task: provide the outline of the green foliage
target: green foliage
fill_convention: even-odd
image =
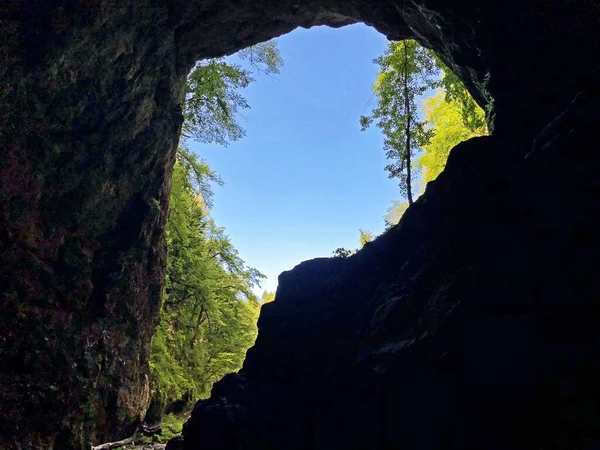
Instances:
[[[373,61],[379,65],[380,69],[377,80],[373,87],[377,100],[377,106],[369,116],[361,116],[360,121],[363,130],[368,128],[374,121],[384,134],[384,149],[389,163],[385,168],[390,178],[398,178],[401,193],[412,203],[411,170],[411,159],[429,140],[431,134],[423,121],[418,119],[416,99],[437,84],[436,78],[439,74],[439,69],[436,65],[436,60],[430,51],[422,47],[412,40],[390,42],[383,56],[377,58]]]
[[[465,88],[461,81],[441,60],[435,53],[420,46],[414,41],[391,42],[383,55],[373,61],[381,67],[374,88],[377,98],[377,106],[370,116],[361,116],[360,121],[363,130],[375,122],[384,135],[384,148],[387,158],[393,162],[386,166],[389,176],[399,178],[401,194],[406,196],[410,205],[412,197],[411,159],[417,151],[424,151],[417,161],[417,167],[423,171],[424,181],[433,180],[444,168],[450,149],[460,142],[474,136],[487,134],[486,115]],[[424,120],[418,120],[416,112],[416,100],[430,89],[441,88],[438,92],[425,102]],[[397,202],[385,216],[386,226],[396,224],[404,211]]]
[[[169,414],[164,416],[161,425],[162,432],[161,435],[161,440],[166,441],[182,433],[183,423],[184,425],[185,420],[173,414]]]
[[[217,58],[198,62],[189,75],[186,90],[186,100],[183,106],[184,121],[183,130],[183,136],[193,138],[199,142],[210,143],[214,142],[225,146],[231,141],[235,141],[244,136],[244,130],[236,119],[239,112],[250,107],[245,98],[241,93],[253,80],[251,72],[238,65],[225,62],[224,58]],[[254,68],[259,72],[270,74],[278,73],[283,64],[276,41],[269,41],[249,48],[238,53],[241,59],[247,59]]]
[[[185,119],[183,129],[184,136],[191,136],[201,142],[214,142],[225,145],[230,141],[235,141],[242,137],[244,133],[242,127],[235,121],[235,115],[241,110],[249,107],[244,97],[240,94],[239,90],[247,87],[252,80],[247,71],[243,70],[240,66],[227,64],[222,58],[198,62],[189,76],[183,112]]]
[[[342,247],[338,248],[332,252],[332,256],[335,257],[348,258],[358,252],[360,248],[364,247],[365,244],[374,240],[375,238],[374,234],[367,230],[359,229],[359,241],[360,247],[355,249],[349,249]]]
[[[362,248],[366,243],[371,242],[374,238],[374,237],[373,233],[367,230],[359,229],[360,237],[359,236],[360,247]]]
[[[407,208],[409,206],[407,202],[402,202],[395,200],[392,204],[387,210],[387,214],[384,216],[385,224],[386,228],[389,228],[395,225],[399,222]]]
[[[271,40],[266,42],[252,46],[238,52],[239,57],[242,59],[247,59],[254,68],[259,72],[269,75],[279,73],[283,63],[277,44],[277,40]]]
[[[269,303],[275,300],[275,293],[273,292],[263,291],[260,301],[260,304],[263,305],[267,303]]]
[[[207,395],[213,383],[228,373],[237,371],[241,367],[246,351],[254,342],[257,333],[256,322],[259,311],[259,303],[252,290],[264,276],[256,270],[246,266],[223,229],[210,216],[213,184],[222,184],[220,177],[183,145],[177,152],[177,160],[173,173],[169,215],[166,230],[168,251],[165,295],[158,327],[152,342],[150,364],[153,381],[153,394],[156,404],[163,405],[182,399],[193,400]],[[253,81],[250,71],[219,58],[198,62],[189,76],[183,108],[184,117],[183,136],[207,143],[212,142],[225,145],[242,137],[245,133],[237,120],[237,114],[249,106],[241,92]],[[283,63],[275,40],[248,48],[239,53],[240,58],[248,61],[256,71],[270,75],[278,73]]]
[[[166,229],[168,250],[165,297],[157,331],[152,341],[151,358],[151,369],[153,377],[153,394],[161,405],[180,399],[196,399],[207,395],[213,383],[228,373],[237,371],[241,367],[246,351],[254,342],[257,331],[258,301],[252,290],[264,276],[256,270],[246,266],[222,228],[218,227],[210,216],[208,205],[212,195],[208,180],[219,180],[208,166],[185,149],[179,149],[172,182],[171,207]]]
[[[469,106],[465,106],[465,101],[455,97],[450,97],[441,91],[429,98],[424,104],[425,116],[432,133],[431,140],[423,147],[424,153],[417,159],[417,164],[422,170],[424,181],[430,181],[434,179],[441,173],[445,166],[450,150],[459,143],[472,137],[487,134],[484,112],[472,99],[463,86],[463,96],[471,99],[466,101]],[[470,109],[465,113],[465,108]],[[473,111],[469,110],[473,107]]]
[[[356,252],[345,248],[340,247],[331,253],[335,257],[347,258],[351,256]]]
[[[433,54],[437,65],[443,74],[438,86],[441,87],[444,93],[444,102],[453,105],[454,109],[460,111],[460,123],[469,130],[474,133],[478,133],[483,129],[487,129],[485,113],[482,109],[475,101],[456,74],[455,74],[441,61],[437,55]],[[429,118],[425,117],[427,122],[432,122]]]

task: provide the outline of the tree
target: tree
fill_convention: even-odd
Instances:
[[[253,343],[257,332],[256,325],[259,303],[252,290],[264,276],[254,269],[246,266],[222,228],[217,226],[210,216],[209,203],[212,194],[208,180],[217,177],[207,165],[185,149],[180,149],[173,174],[171,204],[166,230],[168,251],[165,296],[161,311],[158,328],[152,342],[151,353],[151,367],[154,403],[164,406],[177,400],[192,400],[207,395],[213,382],[241,367],[246,351]]]
[[[367,230],[359,229],[360,236],[359,239],[360,244],[361,248],[367,243],[373,241],[374,237],[373,233]]]
[[[459,143],[473,137],[487,134],[487,130],[484,112],[473,100],[463,86],[461,96],[448,96],[447,92],[439,91],[424,102],[425,117],[431,132],[430,141],[422,147],[424,151],[417,161],[417,166],[422,170],[424,181],[430,181],[434,179],[441,173],[445,166],[450,150]]]
[[[402,202],[395,200],[392,204],[387,210],[387,214],[384,216],[385,224],[386,228],[388,229],[395,225],[399,222],[407,208],[409,206],[407,202]]]
[[[217,58],[198,62],[189,75],[186,90],[186,99],[183,107],[184,121],[182,135],[186,138],[192,138],[200,142],[209,143],[213,142],[226,146],[229,142],[237,140],[244,136],[244,131],[237,119],[237,115],[241,110],[249,108],[247,101],[241,93],[253,80],[251,72],[243,68],[239,65],[226,62],[224,58]],[[278,73],[283,64],[276,41],[269,41],[238,52],[240,59],[247,59],[257,72],[270,75]]]
[[[263,305],[267,303],[269,303],[275,300],[275,293],[273,292],[269,292],[265,290],[266,291],[263,291],[260,301],[260,304]]]
[[[361,116],[360,121],[363,131],[375,121],[384,134],[384,148],[387,158],[391,161],[385,168],[388,172],[390,178],[400,178],[400,192],[406,195],[409,204],[413,204],[411,159],[420,148],[428,142],[431,133],[426,128],[424,122],[419,120],[416,103],[416,99],[430,89],[436,86],[436,76],[440,75],[433,54],[410,39],[398,42],[390,42],[383,56],[377,58],[373,61],[381,67],[373,89],[377,98],[377,106],[369,116]]]
[[[473,98],[457,75],[450,70],[441,60],[438,56],[433,53],[431,54],[435,59],[437,67],[442,71],[442,78],[438,85],[444,92],[444,101],[453,105],[460,110],[461,122],[464,127],[475,133],[481,133],[483,129],[487,135],[487,123],[485,114],[483,110]]]
[[[277,43],[275,39],[249,47],[238,52],[238,56],[244,60],[248,60],[251,65],[260,73],[263,73],[267,75],[278,74],[283,65],[283,61]]]
[[[334,257],[349,258],[354,252],[354,251],[341,247],[333,251],[332,254]]]
[[[365,244],[372,241],[376,238],[373,233],[367,230],[359,229],[360,234],[359,239],[360,247],[356,249],[351,250],[343,247],[338,248],[331,253],[335,257],[348,258],[353,255],[357,253]]]
[[[157,330],[151,345],[152,402],[158,410],[178,400],[190,401],[207,395],[213,383],[227,373],[234,372],[241,367],[246,351],[256,339],[259,303],[252,290],[264,276],[255,269],[247,267],[222,228],[210,217],[213,184],[222,184],[220,177],[202,160],[196,156],[183,144],[177,151],[166,231],[168,252],[165,294]],[[219,58],[199,62],[189,76],[184,107],[184,137],[225,145],[243,136],[243,130],[237,121],[237,112],[249,107],[241,92],[252,81],[251,72]],[[269,74],[277,73],[282,64],[275,40],[249,48],[240,54],[240,59],[247,59],[256,71]]]

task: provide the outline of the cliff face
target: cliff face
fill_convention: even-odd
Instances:
[[[14,0],[0,7],[0,147],[0,350],[0,448],[77,448],[130,433],[148,404],[147,352],[159,309],[165,262],[164,230],[173,161],[182,119],[180,111],[186,74],[198,58],[222,55],[302,26],[367,22],[391,38],[414,37],[437,50],[460,75],[481,104],[487,104],[495,123],[494,137],[472,141],[454,150],[448,169],[398,227],[349,261],[328,260],[306,263],[282,277],[276,303],[263,311],[260,336],[241,375],[229,377],[215,388],[216,399],[198,408],[186,431],[190,443],[213,440],[220,429],[227,438],[267,448],[294,448],[291,441],[324,443],[329,435],[344,449],[340,427],[356,431],[348,439],[377,436],[382,446],[436,423],[445,440],[459,446],[473,420],[492,426],[482,415],[482,406],[507,404],[493,413],[504,419],[529,394],[550,402],[543,412],[564,411],[578,427],[597,424],[590,382],[582,379],[566,394],[548,381],[553,397],[545,396],[545,371],[562,371],[549,356],[562,352],[583,355],[572,364],[596,363],[583,344],[591,342],[595,285],[594,169],[592,93],[585,94],[564,118],[544,132],[530,158],[532,138],[581,91],[598,88],[598,8],[592,1],[539,1],[521,5],[479,0],[353,1],[340,0],[224,2],[210,1]],[[248,417],[260,404],[265,417],[260,425]],[[546,347],[546,332],[558,338],[558,348]],[[496,390],[495,377],[506,381],[505,391]],[[371,408],[351,408],[360,399]],[[396,419],[411,425],[398,430]],[[568,352],[570,343],[582,351]]]

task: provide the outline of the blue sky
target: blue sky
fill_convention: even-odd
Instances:
[[[354,248],[358,247],[359,227],[379,234],[384,228],[383,216],[393,200],[399,198],[397,181],[388,179],[384,167],[386,163],[380,130],[374,128],[360,132],[359,117],[370,112],[374,104],[371,87],[376,77],[377,66],[371,61],[385,50],[387,39],[373,29],[361,24],[337,29],[316,27],[309,30],[299,29],[278,39],[284,63],[281,73],[272,78],[256,74],[256,81],[243,92],[252,109],[244,110],[239,120],[246,131],[246,136],[228,147],[190,143],[192,149],[209,163],[225,182],[224,187],[215,186],[213,217],[219,226],[223,226],[246,263],[268,276],[260,288],[275,291],[278,273],[290,269],[302,261],[331,254],[338,247]]]

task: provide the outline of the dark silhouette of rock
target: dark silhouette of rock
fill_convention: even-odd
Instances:
[[[216,403],[215,431],[235,428],[234,437],[277,448],[336,438],[337,449],[358,446],[362,437],[378,432],[380,446],[425,430],[438,430],[449,414],[458,417],[444,439],[454,445],[469,433],[461,428],[478,418],[486,424],[482,410],[496,385],[486,385],[485,371],[505,363],[522,374],[498,372],[522,387],[518,395],[546,395],[532,389],[535,371],[527,369],[541,322],[524,313],[508,325],[515,335],[501,328],[505,310],[520,311],[524,302],[543,294],[559,298],[552,333],[562,336],[578,328],[581,342],[590,343],[594,315],[583,308],[596,293],[595,229],[590,226],[596,204],[592,173],[595,166],[592,131],[595,126],[591,96],[579,97],[560,122],[565,130],[540,135],[532,152],[532,139],[582,91],[598,87],[598,9],[588,0],[521,2],[454,0],[336,0],[235,2],[126,0],[7,1],[0,9],[0,325],[0,448],[77,448],[129,436],[140,422],[149,402],[148,368],[149,345],[159,311],[165,260],[164,230],[174,155],[181,126],[185,76],[198,58],[224,55],[297,28],[321,24],[341,26],[362,20],[392,38],[413,37],[436,50],[461,77],[477,100],[490,111],[495,137],[465,143],[453,151],[448,170],[407,214],[403,224],[350,260],[308,262],[283,277],[277,305],[266,307],[261,322],[261,335],[242,374],[218,384],[229,404]],[[592,383],[585,378],[567,401],[582,407],[565,420],[592,427],[595,404],[582,394]],[[502,389],[492,394],[509,405],[497,411],[497,433],[511,434],[508,412],[530,416]],[[446,349],[435,359],[441,367],[461,367],[461,375],[439,376],[419,367],[429,364],[424,355],[437,355],[434,350],[415,351],[423,345]],[[248,406],[261,400],[264,421],[251,432],[237,429],[251,423]],[[395,403],[380,402],[373,392],[391,385],[396,372]],[[476,298],[488,299],[483,307],[452,306],[455,298]],[[373,406],[358,413],[350,407],[356,396]],[[191,442],[200,431],[194,431],[201,406],[186,430]],[[404,429],[381,420],[409,416]],[[472,441],[491,434],[482,428],[470,431]],[[443,306],[429,305],[428,289]],[[570,355],[585,347],[555,349]],[[545,411],[549,412],[561,402],[551,399]],[[566,306],[582,304],[580,316]],[[402,415],[389,409],[407,403]],[[537,247],[545,252],[539,261],[533,257]],[[270,381],[264,393],[257,382]],[[275,434],[271,420],[282,426]],[[422,439],[438,439],[430,431]],[[572,260],[574,271],[565,277]]]
[[[600,436],[600,392],[596,381],[600,375],[600,278],[594,274],[600,265],[599,182],[600,97],[584,92],[536,138],[536,145],[518,152],[506,151],[506,141],[495,137],[475,138],[453,149],[446,168],[391,231],[375,240],[353,257],[307,261],[280,276],[276,300],[262,307],[258,339],[239,374],[229,375],[214,386],[211,398],[198,402],[184,429],[185,449],[204,448],[213,450],[246,449],[482,449],[585,448]]]

